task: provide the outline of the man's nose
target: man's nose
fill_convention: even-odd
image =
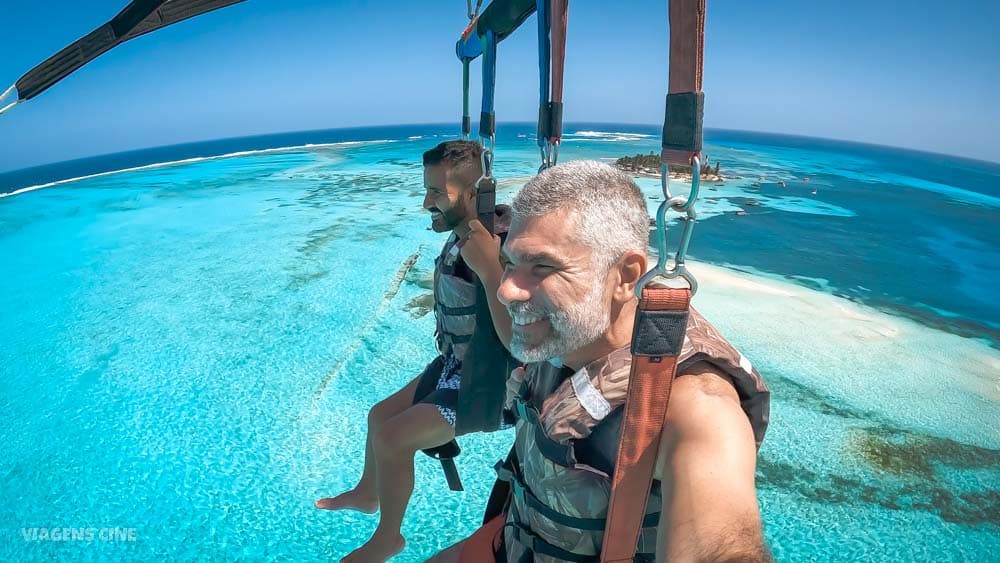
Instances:
[[[426,193],[423,202],[423,208],[428,210],[434,207],[433,199],[432,198],[430,193]]]
[[[526,302],[530,300],[531,294],[525,282],[527,281],[524,276],[519,274],[517,269],[508,269],[503,273],[497,293],[498,299],[505,305],[509,305],[516,302]]]

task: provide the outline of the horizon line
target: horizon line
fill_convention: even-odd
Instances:
[[[410,123],[371,125],[358,125],[249,134],[245,135],[202,139],[102,153],[65,160],[47,162],[40,164],[4,170],[0,170],[0,176],[51,166],[130,153],[184,146],[272,136],[317,133],[358,129],[369,129],[430,126],[456,126],[454,122],[419,122]],[[998,166],[1000,161],[982,159],[916,148],[881,144],[872,142],[783,132],[717,127],[705,127],[704,131],[714,131],[759,134],[825,141],[829,141],[883,149],[901,150],[938,157],[945,157],[970,162]],[[575,124],[598,125],[611,125],[662,128],[662,124],[647,123],[598,121],[571,121],[564,123],[564,127]],[[508,121],[497,125],[498,128],[507,125],[538,125],[533,121]],[[478,122],[473,121],[473,132]],[[456,130],[456,137],[461,135]]]

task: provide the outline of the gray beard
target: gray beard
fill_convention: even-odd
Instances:
[[[554,311],[534,306],[529,303],[513,303],[507,308],[520,314],[539,313],[548,320],[551,331],[548,336],[536,344],[529,343],[514,329],[510,346],[511,354],[523,362],[539,362],[563,357],[592,343],[604,334],[610,325],[610,313],[604,305],[604,294],[602,280],[596,282],[589,292],[581,301],[570,306],[563,310]]]

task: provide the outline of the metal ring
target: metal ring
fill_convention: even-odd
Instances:
[[[672,196],[669,187],[669,169],[666,163],[661,163],[661,186],[665,200],[659,204],[656,217],[657,235],[657,264],[641,277],[635,288],[636,295],[640,298],[643,287],[657,277],[668,279],[682,278],[687,282],[693,294],[697,292],[698,285],[695,277],[686,267],[686,254],[689,246],[697,216],[694,206],[696,202],[700,185],[700,160],[696,155],[692,160],[692,188],[688,196]],[[667,241],[666,214],[669,209],[685,214],[683,227],[677,249],[674,255],[673,266],[668,268],[668,258],[669,254]]]
[[[481,154],[481,160],[482,174],[475,184],[475,187],[478,189],[482,181],[488,179],[492,178],[493,155],[494,155],[493,149],[495,146],[495,135],[481,138],[480,142],[483,147],[483,150]]]
[[[680,203],[673,206],[674,210],[682,213],[687,212],[690,208],[694,206],[700,191],[700,157],[696,155],[692,157],[691,167],[692,169],[692,176],[691,189],[687,197],[680,199]],[[675,199],[670,190],[669,185],[669,168],[667,163],[661,163],[661,188],[665,200]]]
[[[667,163],[661,161],[661,190],[664,196],[664,200],[668,200],[673,197],[670,191],[669,186],[669,168]]]
[[[691,161],[692,175],[691,190],[687,197],[686,202],[678,208],[678,211],[686,212],[693,208],[699,194],[700,188],[700,159],[698,155],[693,156]]]
[[[687,252],[693,232],[694,225],[696,222],[697,216],[694,207],[687,209],[679,244],[674,259],[674,267],[667,273],[680,272],[686,271],[684,266]],[[667,277],[677,277],[675,274]]]

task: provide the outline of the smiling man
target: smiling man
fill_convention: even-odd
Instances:
[[[437,561],[511,561],[596,561],[600,554],[631,363],[630,345],[637,306],[635,287],[647,268],[649,215],[643,195],[630,177],[598,161],[575,161],[547,169],[525,185],[513,201],[512,225],[500,256],[505,268],[497,294],[513,321],[510,350],[528,366],[511,374],[509,403],[516,418],[515,446],[498,471],[499,478],[512,486],[505,513],[494,518],[469,539],[436,556]],[[756,452],[767,426],[769,394],[758,372],[701,315],[691,310],[655,469],[655,477],[637,550],[640,560],[679,561],[763,561],[770,557],[763,540],[754,480]]]
[[[363,475],[356,487],[337,496],[316,501],[315,507],[330,510],[348,509],[371,513],[381,509],[380,522],[370,541],[344,558],[347,563],[385,561],[403,549],[405,542],[399,529],[414,486],[413,456],[418,451],[441,447],[456,437],[456,427],[463,431],[495,429],[500,417],[500,400],[494,413],[459,404],[464,376],[478,361],[477,377],[497,380],[502,400],[503,381],[509,372],[505,343],[510,339],[510,321],[505,309],[493,300],[489,304],[492,324],[484,327],[477,311],[477,279],[489,294],[495,294],[502,272],[498,258],[501,239],[488,233],[476,217],[476,183],[482,174],[480,144],[468,141],[446,141],[423,154],[425,195],[422,207],[430,213],[432,230],[450,235],[434,265],[434,298],[438,357],[402,389],[375,405],[369,412]],[[504,232],[509,222],[509,207],[497,207],[496,229]],[[477,420],[459,420],[460,411],[464,417]],[[487,380],[487,386],[498,387]]]

